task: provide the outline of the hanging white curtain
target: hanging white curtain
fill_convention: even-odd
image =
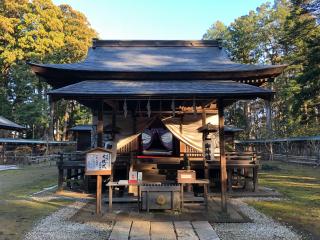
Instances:
[[[121,125],[118,126],[121,128],[120,133],[116,134],[115,139],[115,140],[117,144],[117,149],[120,149],[134,140],[142,133],[144,129],[148,128],[157,117],[156,116],[151,118],[143,117],[138,117],[136,120],[136,128],[137,132],[133,133],[132,128],[132,121],[130,125],[125,119],[117,119],[117,120]]]
[[[173,116],[161,119],[165,126],[176,138],[200,152],[202,152],[202,133],[198,133],[198,128],[202,126],[202,116],[199,114],[195,115],[191,114],[187,114],[182,117],[184,118],[173,117]],[[115,135],[115,140],[116,144],[118,150],[134,140],[143,132],[143,130],[149,127],[155,119],[160,116],[155,116],[150,118],[146,117],[137,117],[136,122],[136,132],[133,132],[133,126],[132,117],[128,116],[126,117],[117,115],[116,124],[120,129],[120,132]],[[210,123],[214,125],[218,125],[218,115],[207,115],[206,123]],[[106,118],[105,124],[111,124],[111,117]],[[218,153],[218,148],[213,152]],[[213,144],[218,146],[218,143]],[[215,141],[218,139],[216,137]]]
[[[171,117],[166,118],[162,119],[162,121],[169,131],[176,137],[181,141],[195,149],[201,153],[203,148],[202,143],[203,145],[202,137],[202,133],[198,132],[198,128],[202,126],[202,116],[200,115],[184,115],[183,118]],[[206,121],[206,123],[210,123],[214,125],[217,125],[218,121],[218,117],[217,115],[213,115],[211,116],[207,116]]]

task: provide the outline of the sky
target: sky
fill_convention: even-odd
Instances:
[[[52,0],[57,5],[64,3],[69,5],[85,14],[92,26],[99,34],[100,39],[118,39],[122,40],[131,39],[138,39],[179,40],[183,39],[194,40],[200,40],[205,32],[215,21],[219,20],[228,25],[236,18],[247,14],[250,10],[254,10],[267,0],[89,0]]]

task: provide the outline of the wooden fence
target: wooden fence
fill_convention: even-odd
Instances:
[[[56,161],[60,152],[72,152],[76,150],[76,142],[69,142],[47,141],[42,140],[20,139],[16,139],[0,138],[0,164],[29,164],[47,162],[52,163],[50,162]]]
[[[241,151],[252,150],[260,153],[262,160],[275,160],[306,165],[315,166],[320,166],[320,136],[316,136],[312,137],[306,137],[265,140],[236,141],[236,148]]]

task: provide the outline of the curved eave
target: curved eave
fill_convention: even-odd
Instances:
[[[211,98],[240,99],[253,99],[258,97],[264,99],[271,99],[274,93],[269,90],[246,84],[229,81],[192,80],[181,81],[177,80],[169,80],[160,82],[155,80],[145,81],[119,80],[87,80],[60,88],[52,90],[47,94],[51,95],[53,98],[78,99],[96,99],[101,98],[105,99],[124,98],[128,99],[135,98],[165,97],[174,98],[188,98],[192,99]]]
[[[97,79],[106,80],[114,79],[112,80],[120,80],[124,79],[129,80],[166,80],[170,79],[181,80],[191,80],[195,79],[202,80],[228,80],[241,81],[274,78],[281,74],[288,65],[274,65],[258,67],[258,66],[254,69],[246,69],[222,70],[188,71],[184,70],[178,71],[153,71],[149,70],[141,71],[115,71],[101,70],[83,69],[79,70],[75,69],[61,68],[44,64],[28,63],[36,74],[44,78],[47,82],[55,87],[59,87],[85,80]]]
[[[14,126],[4,125],[0,125],[0,129],[7,130],[18,131],[22,131],[26,130],[26,128],[22,126]]]

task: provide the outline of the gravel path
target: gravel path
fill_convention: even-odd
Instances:
[[[94,240],[107,239],[111,231],[112,226],[107,223],[92,222],[80,223],[73,222],[69,220],[78,210],[85,206],[88,201],[78,201],[62,209],[43,219],[35,226],[31,232],[27,233],[24,240],[77,240]],[[301,238],[293,231],[288,227],[281,224],[266,216],[248,205],[243,201],[249,198],[243,198],[241,199],[229,199],[233,205],[254,221],[251,223],[229,223],[213,224],[213,227],[221,240],[274,240],[300,240]],[[250,200],[269,200],[276,201],[281,199],[259,198],[250,198]]]
[[[87,240],[106,239],[110,235],[111,227],[108,223],[89,222],[81,224],[81,223],[72,222],[68,220],[71,217],[80,209],[86,204],[86,201],[81,202],[79,201],[72,204],[67,207],[63,208],[47,217],[43,219],[35,226],[31,232],[27,233],[24,239],[27,240],[44,240],[42,239],[51,240]]]
[[[293,232],[290,228],[279,223],[270,218],[251,207],[242,201],[246,199],[229,199],[233,205],[250,218],[254,223],[230,223],[214,224],[213,227],[219,236],[221,240],[271,240],[301,240],[300,236]],[[272,200],[265,198],[250,198],[250,200]],[[280,199],[271,199],[276,201]]]

